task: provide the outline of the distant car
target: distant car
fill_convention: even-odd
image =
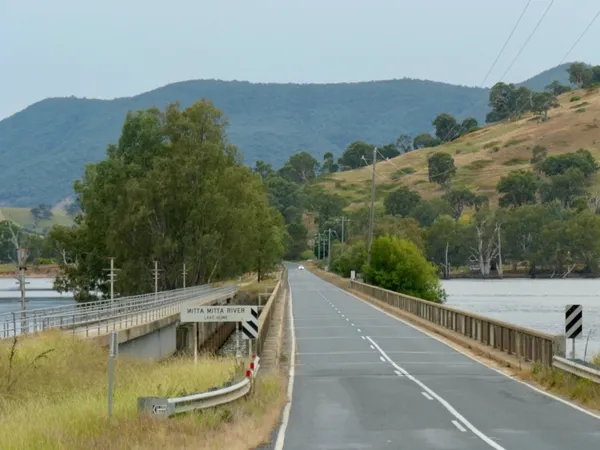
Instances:
[[[298,268],[298,270],[305,270],[304,266],[303,265],[299,265]]]

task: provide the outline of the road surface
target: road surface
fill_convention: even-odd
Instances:
[[[292,400],[289,413],[284,410],[283,420],[274,449],[279,450],[358,450],[377,449],[438,450],[449,449],[472,450],[559,450],[600,448],[600,418],[542,393],[474,360],[423,332],[390,316],[306,271],[289,266],[289,280],[291,289],[296,362],[292,379]]]

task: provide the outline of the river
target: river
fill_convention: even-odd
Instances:
[[[593,353],[600,352],[600,279],[578,279],[574,280],[554,279],[516,279],[494,280],[458,279],[456,280],[443,280],[442,284],[448,295],[448,305],[526,327],[554,334],[564,334],[564,313],[566,304],[582,304],[584,308],[584,330],[582,338],[576,341],[577,357],[582,358],[585,352],[588,360]],[[52,289],[53,278],[27,278],[29,283],[26,287],[27,309],[33,309],[72,304],[73,299],[70,293],[60,294]],[[0,278],[0,313],[20,311],[20,296],[17,280],[10,278]],[[585,348],[589,336],[587,352]],[[568,346],[570,352],[570,342]]]
[[[27,305],[27,309],[35,309],[72,304],[75,301],[70,293],[61,294],[53,290],[53,278],[27,278],[26,293]],[[18,282],[15,278],[0,278],[0,314],[10,312],[20,311],[20,292]]]
[[[486,280],[460,279],[455,280],[443,280],[442,284],[448,295],[447,305],[511,323],[553,334],[564,334],[565,304],[583,304],[583,336],[576,340],[576,357],[583,359],[584,352],[588,361],[592,354],[600,351],[600,279],[546,279],[540,280],[528,279]],[[567,344],[568,353],[572,352],[570,340]],[[588,346],[586,352],[586,341]]]

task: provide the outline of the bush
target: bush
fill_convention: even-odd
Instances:
[[[423,254],[413,242],[387,235],[376,239],[372,247],[371,264],[363,269],[366,282],[380,287],[438,303],[444,303],[446,295],[440,284],[437,267],[426,260]]]
[[[573,102],[578,101],[582,98],[581,97],[576,95],[577,96],[573,96],[570,98],[570,102]]]
[[[309,250],[307,249],[300,254],[300,259],[303,260],[307,260],[315,258],[315,256],[316,256],[312,250]]]

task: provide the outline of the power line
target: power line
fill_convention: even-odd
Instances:
[[[550,4],[548,6],[534,28],[523,45],[521,47],[519,51],[509,66],[500,79],[500,81],[503,79],[513,66],[516,61],[519,57],[524,49],[527,45],[543,21],[549,11],[554,4],[555,0],[551,0]]]
[[[578,44],[580,41],[589,30],[591,27],[595,22],[600,15],[600,9],[591,21],[569,50],[565,55],[559,64],[559,66],[563,64],[566,59]]]
[[[483,84],[484,85],[496,64],[506,48],[513,35],[521,21],[530,4],[532,0],[528,0],[527,4],[523,9],[519,17],[503,46],[482,82],[480,84],[483,88]]]
[[[531,2],[531,0],[528,0],[519,17],[517,21],[513,27],[502,48],[498,54],[492,65],[488,71],[484,79],[480,85],[481,88],[484,88],[485,81],[486,81],[505,49],[508,44],[521,21]],[[456,130],[458,124],[457,122],[448,133],[443,140],[443,142],[448,142],[448,138],[452,136]],[[463,131],[463,127],[464,126],[460,125],[459,135]],[[512,62],[516,61],[517,57]],[[535,30],[530,36],[531,37]]]

